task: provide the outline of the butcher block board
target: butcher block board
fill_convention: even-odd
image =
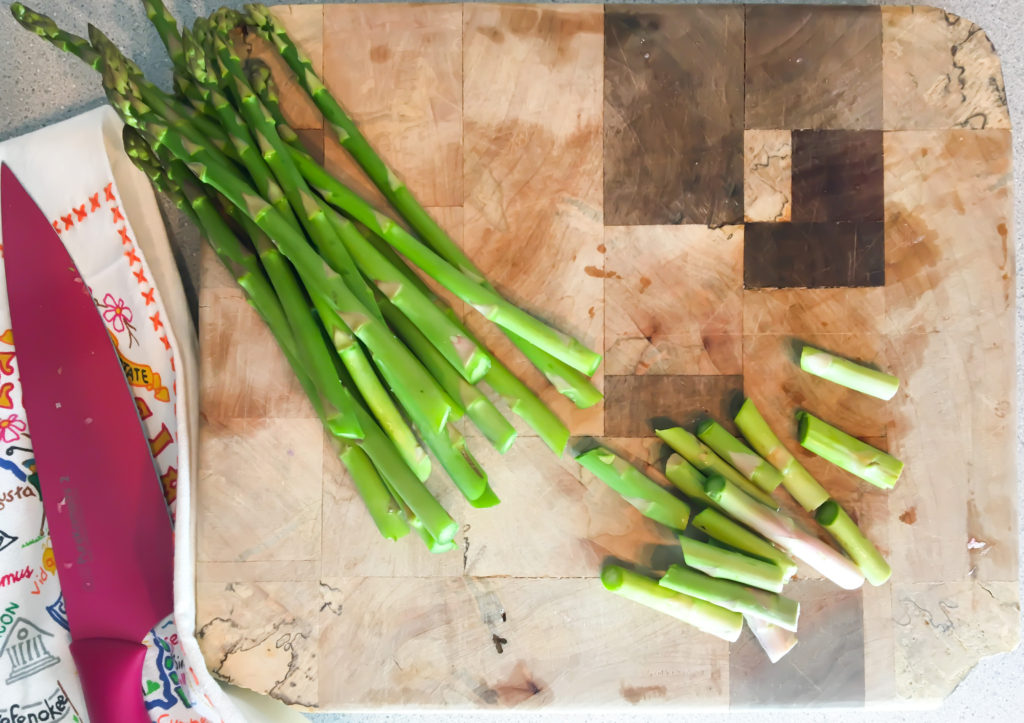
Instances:
[[[475,511],[439,476],[428,484],[461,525],[457,552],[430,556],[415,535],[391,544],[378,536],[271,338],[211,254],[205,261],[201,295],[202,415],[198,517],[198,629],[206,660],[217,675],[299,706],[322,709],[727,707],[935,705],[984,656],[1012,649],[1019,637],[1016,510],[1011,135],[999,62],[983,31],[966,20],[926,7],[492,5],[300,5],[275,9],[379,151],[506,296],[605,354],[596,382],[606,395],[604,404],[581,412],[556,395],[493,330],[456,301],[469,323],[570,424],[575,449],[597,438],[660,477],[664,448],[652,434],[655,422],[691,423],[702,412],[725,420],[738,395],[751,396],[791,449],[852,514],[893,565],[890,583],[846,592],[803,568],[786,592],[802,602],[798,647],[773,667],[748,631],[732,646],[604,591],[596,577],[608,559],[658,571],[680,558],[673,535],[643,517],[571,459],[551,453],[526,427],[504,457],[468,428],[471,445],[503,503]],[[794,441],[793,412],[804,408],[904,459],[907,468],[893,491],[878,490],[802,451]],[[869,398],[802,373],[793,358],[802,341],[890,370],[903,384],[889,403]],[[277,62],[287,114],[329,168],[380,202]]]

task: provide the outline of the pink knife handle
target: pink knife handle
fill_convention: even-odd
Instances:
[[[142,674],[146,648],[142,643],[106,638],[88,638],[71,641],[70,650],[80,676],[89,718],[97,723],[150,723],[150,718],[143,702],[142,690]]]

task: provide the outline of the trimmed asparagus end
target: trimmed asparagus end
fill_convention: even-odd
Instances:
[[[687,504],[606,448],[599,447],[583,453],[576,457],[576,461],[617,492],[631,505],[647,517],[674,529],[684,530],[688,523],[690,510]]]
[[[809,373],[862,393],[884,400],[890,400],[898,390],[900,382],[895,376],[862,365],[810,346],[805,345],[801,350],[800,365],[801,369]]]
[[[742,618],[740,614],[696,598],[667,589],[654,580],[616,565],[606,565],[601,571],[601,582],[606,589],[628,599],[681,620],[699,629],[729,642],[735,642],[739,637],[742,627]]]
[[[882,489],[892,489],[902,473],[904,465],[900,460],[850,435],[806,412],[801,411],[797,413],[798,425],[798,439],[802,446],[847,471]]]
[[[693,524],[711,538],[743,552],[777,565],[783,571],[783,582],[787,583],[797,571],[797,565],[783,552],[766,540],[714,509],[701,510],[693,519]]]
[[[788,653],[798,642],[796,633],[753,616],[744,616],[745,621],[766,654],[770,662],[774,664]]]
[[[747,494],[761,503],[773,509],[778,509],[778,503],[769,495],[751,482],[694,435],[681,427],[654,430],[661,439],[695,466],[703,475],[716,474],[724,476]]]
[[[828,531],[859,567],[870,584],[877,586],[884,584],[891,576],[891,568],[873,544],[868,540],[842,507],[832,499],[820,506],[816,514],[817,521]]]
[[[747,398],[734,418],[735,423],[740,431],[756,452],[762,456],[782,474],[784,487],[805,510],[812,512],[829,498],[828,494],[781,442],[769,426],[751,399]]]
[[[698,437],[716,453],[735,468],[746,478],[755,484],[766,493],[772,493],[783,481],[783,475],[765,460],[713,419],[705,418],[698,426],[696,432]]]
[[[761,618],[788,630],[796,631],[800,607],[797,601],[774,593],[749,587],[726,579],[717,579],[680,565],[671,565],[661,579],[659,584],[673,590],[708,602],[732,611]]]
[[[784,583],[784,571],[777,565],[681,536],[679,538],[686,565],[715,578],[720,578],[778,593],[782,590]]]
[[[864,575],[850,560],[822,541],[798,528],[790,518],[756,503],[729,481],[719,476],[711,476],[705,483],[705,491],[713,499],[732,517],[765,537],[788,554],[801,559],[820,573],[844,589],[857,589],[864,583]]]

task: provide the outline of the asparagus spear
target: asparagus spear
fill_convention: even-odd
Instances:
[[[773,563],[782,570],[784,583],[789,581],[797,571],[797,565],[784,553],[763,538],[738,524],[716,510],[708,508],[696,514],[693,519],[693,525],[712,538],[733,548]]]
[[[184,48],[176,20],[167,9],[162,0],[142,0],[147,16],[157,31],[167,51],[175,70],[182,72],[186,71]]]
[[[394,222],[375,212],[368,220],[360,218],[348,208],[340,207],[372,230],[376,227],[389,234],[388,243],[405,242],[404,247],[395,246],[414,263],[488,318],[553,358],[584,374],[593,374],[600,363],[600,356],[565,334],[553,330],[500,297],[489,285],[481,284],[482,276],[471,266],[459,266],[445,260],[445,254],[432,249],[443,243],[446,251],[453,253],[457,246],[442,232],[394,173],[383,162],[320,80],[308,59],[275,21],[267,8],[258,4],[245,5],[249,19],[256,29],[275,45],[336,134],[340,143],[348,150],[382,192],[416,231],[430,240],[426,246],[407,233],[403,236],[392,231]],[[564,369],[563,377],[557,379],[557,385],[564,389],[572,374]],[[579,394],[586,404],[595,396],[592,391],[580,389]],[[333,205],[337,202],[324,195]]]
[[[768,426],[751,399],[747,398],[736,415],[734,420],[741,433],[756,451],[776,468],[783,475],[783,486],[806,511],[813,511],[828,498],[828,494],[781,442]]]
[[[868,582],[875,586],[883,585],[891,577],[891,568],[876,548],[864,535],[842,507],[833,500],[828,500],[816,511],[816,519],[834,538],[860,568]]]
[[[742,442],[731,434],[721,425],[712,419],[704,419],[699,424],[696,431],[698,437],[715,452],[745,477],[767,493],[774,491],[783,481],[782,474]]]
[[[744,554],[715,547],[706,543],[680,536],[680,541],[686,565],[712,577],[730,580],[774,592],[781,592],[784,584],[784,571],[777,565],[744,555]]]
[[[904,466],[900,460],[846,433],[808,413],[802,411],[797,414],[798,426],[798,439],[802,446],[847,471],[882,489],[892,489],[900,476]]]
[[[708,495],[715,499],[729,515],[765,537],[788,554],[802,560],[826,577],[844,589],[856,589],[863,584],[864,576],[851,561],[817,538],[800,530],[791,519],[752,500],[729,481],[720,476],[712,476],[705,482],[705,489]]]
[[[703,486],[705,476],[679,454],[674,452],[666,461],[665,475],[682,493],[692,500],[712,506],[718,505],[705,494]]]
[[[88,65],[98,70],[102,61],[100,54],[86,39],[60,29],[52,19],[34,11],[19,2],[13,2],[10,7],[13,16],[19,24],[60,49],[75,55]]]
[[[617,565],[605,565],[601,573],[601,582],[606,589],[621,596],[683,621],[705,632],[727,641],[736,642],[742,630],[742,615],[688,595],[677,593],[661,585],[656,581]]]
[[[899,380],[894,376],[859,364],[813,347],[806,345],[801,350],[800,366],[804,371],[841,385],[883,400],[892,399],[899,387]]]
[[[778,503],[769,495],[748,480],[690,432],[680,427],[654,430],[661,439],[690,462],[705,475],[715,473],[724,476],[753,498],[772,509],[778,509]]]
[[[648,478],[627,462],[605,448],[599,447],[576,456],[576,461],[621,495],[626,501],[647,517],[675,529],[682,530],[686,528],[689,518],[689,505],[658,484]]]
[[[800,605],[797,601],[774,593],[750,587],[724,579],[717,579],[680,565],[671,565],[661,579],[659,584],[670,589],[717,605],[744,615],[760,618],[791,631],[796,631]]]
[[[798,643],[796,633],[756,617],[744,615],[744,620],[767,655],[770,662],[774,664],[788,653]]]

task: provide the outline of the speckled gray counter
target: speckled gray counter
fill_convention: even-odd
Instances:
[[[70,117],[104,101],[94,72],[21,30],[6,13],[0,13],[0,56],[6,69],[0,78],[0,140]],[[728,715],[729,721],[982,720],[1017,720],[1024,705],[1024,648],[1013,653],[981,662],[938,711],[914,712],[817,711],[813,712],[739,712]],[[61,24],[84,31],[87,21],[96,24],[132,56],[153,80],[167,87],[171,68],[138,2],[42,0],[30,4],[39,10],[60,19]],[[1000,53],[1014,128],[1022,128],[1021,102],[1024,97],[1024,47],[1020,40],[1024,29],[1023,0],[948,0],[942,5],[951,12],[967,17],[985,29]],[[173,210],[165,207],[168,225],[180,253],[179,262],[185,271],[186,287],[195,306],[194,283],[197,267],[197,235]],[[456,719],[470,721],[484,717],[480,714],[427,713],[423,714],[363,714],[310,716],[316,721],[375,721],[393,723],[415,723]],[[666,721],[693,720],[712,721],[726,718],[724,714],[639,714],[630,716],[589,713],[570,718],[581,721]],[[170,11],[186,22],[219,6],[223,0],[166,1]],[[486,716],[495,721],[528,721],[553,718],[539,714],[502,713]],[[1020,298],[1022,239],[1019,227],[1014,237],[1018,264],[1018,310]],[[1020,178],[1021,136],[1015,136],[1015,177]],[[1019,180],[1016,185],[1015,209],[1024,209],[1024,188]],[[1022,321],[1018,312],[1017,345],[1022,349]],[[1018,398],[1022,388],[1020,359],[1018,355]]]

